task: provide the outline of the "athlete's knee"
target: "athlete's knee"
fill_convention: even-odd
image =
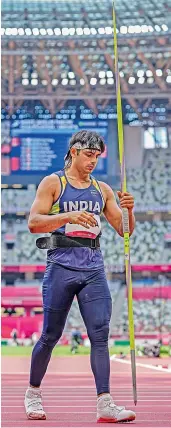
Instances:
[[[63,332],[63,326],[57,326],[56,328],[51,330],[47,328],[47,329],[43,331],[41,336],[40,338],[40,342],[45,346],[50,347],[48,348],[53,348],[59,340]]]
[[[88,332],[89,337],[91,344],[100,343],[104,343],[108,341],[109,331],[109,325],[110,324],[106,323],[100,326],[95,327]]]

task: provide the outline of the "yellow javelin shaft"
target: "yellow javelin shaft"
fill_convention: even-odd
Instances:
[[[128,294],[128,314],[129,326],[130,346],[131,354],[132,374],[134,401],[135,405],[137,402],[136,377],[135,349],[134,323],[133,310],[132,285],[131,269],[130,258],[130,250],[129,227],[129,220],[128,209],[123,208],[122,211],[123,221],[124,243],[125,263],[126,275],[126,279]],[[120,80],[118,62],[117,34],[116,29],[116,17],[114,3],[113,1],[113,21],[114,43],[115,72],[116,85],[117,105],[117,114],[118,132],[119,154],[120,163],[121,171],[121,186],[122,192],[127,192],[126,179],[125,161],[124,152],[124,143],[123,130],[122,107],[121,99]]]

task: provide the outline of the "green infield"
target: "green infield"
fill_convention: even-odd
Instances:
[[[4,356],[30,356],[32,351],[32,346],[2,346],[1,349],[1,355]],[[74,354],[71,353],[70,346],[61,346],[59,345],[54,348],[53,352],[53,356],[61,356],[61,357],[65,356],[78,355],[89,355],[90,351],[90,348],[88,347],[83,346],[79,346],[78,351],[78,353]],[[119,354],[122,352],[126,355],[129,351],[129,346],[115,346],[110,348],[110,354]]]
[[[1,348],[1,355],[4,356],[30,356],[32,351],[32,346],[6,346],[2,345]],[[79,346],[78,351],[78,353],[74,354],[71,353],[70,346],[61,346],[59,345],[54,348],[53,352],[53,356],[57,356],[61,357],[65,356],[78,355],[89,355],[90,352],[90,348],[88,347],[83,346]],[[129,346],[120,345],[109,347],[110,355],[114,354],[118,355],[122,352],[124,354],[128,354],[130,350],[129,351]],[[161,356],[168,356],[169,348],[168,346],[163,346],[161,349]]]

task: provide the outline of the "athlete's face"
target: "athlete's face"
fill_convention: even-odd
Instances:
[[[81,149],[77,154],[77,155],[75,159],[77,168],[82,171],[83,171],[88,174],[90,174],[95,168],[97,164],[99,156],[101,155],[101,151],[97,150],[85,149]]]

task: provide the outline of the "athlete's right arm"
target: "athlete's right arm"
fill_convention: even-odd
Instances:
[[[59,178],[55,175],[51,175],[44,178],[40,184],[37,190],[36,197],[32,205],[28,221],[28,227],[31,233],[45,233],[52,232],[56,229],[60,228],[68,222],[81,225],[87,228],[90,226],[95,226],[96,222],[92,214],[84,211],[75,211],[61,214],[49,215],[49,213],[54,202],[54,194],[56,199],[60,196],[61,186]]]

